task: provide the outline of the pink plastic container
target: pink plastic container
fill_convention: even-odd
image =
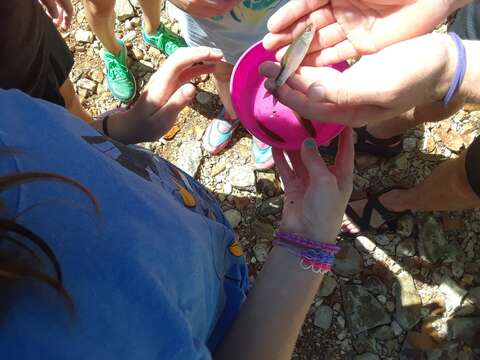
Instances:
[[[272,96],[268,94],[264,86],[266,78],[259,73],[259,66],[266,61],[275,61],[275,53],[265,50],[261,41],[252,46],[244,53],[235,66],[231,78],[230,89],[234,108],[241,122],[250,133],[265,143],[278,148],[288,150],[298,150],[306,138],[316,134],[315,141],[320,145],[324,144],[336,137],[343,130],[344,125],[333,123],[326,123],[318,121],[303,122],[303,126],[297,115],[289,108],[279,102],[274,105]],[[331,66],[340,71],[344,71],[349,66],[345,61]]]

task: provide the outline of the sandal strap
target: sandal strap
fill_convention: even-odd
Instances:
[[[404,190],[404,188],[399,186],[393,186],[374,194],[368,194],[366,200],[368,200],[360,217],[349,204],[347,207],[346,212],[347,216],[355,223],[360,226],[361,230],[366,230],[377,229],[372,227],[370,224],[374,209],[378,212],[384,221],[378,228],[386,224],[388,228],[391,231],[395,230],[397,219],[403,215],[410,213],[408,210],[399,212],[392,211],[386,208],[379,200],[380,196],[390,191],[399,189]]]
[[[362,143],[369,142],[376,145],[383,146],[390,146],[395,145],[400,142],[403,138],[403,134],[396,135],[389,138],[382,139],[374,136],[367,131],[366,126],[359,128],[355,130],[357,134],[357,143],[362,142]]]

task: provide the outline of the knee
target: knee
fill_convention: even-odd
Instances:
[[[85,8],[90,15],[92,16],[105,17],[111,15],[115,5],[115,0],[83,0]]]
[[[478,199],[478,196],[474,190],[473,190],[467,173],[465,161],[465,154],[456,159],[450,161],[455,163],[453,168],[454,170],[452,176],[452,189],[454,189],[461,198],[472,201]]]

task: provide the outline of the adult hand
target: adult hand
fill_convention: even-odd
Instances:
[[[56,27],[60,27],[64,30],[66,30],[70,27],[74,11],[71,0],[39,0],[46,10],[47,15],[51,18],[53,22]]]
[[[428,104],[441,100],[445,96],[453,77],[457,62],[457,52],[454,42],[448,35],[430,34],[390,46],[376,54],[367,56],[342,73],[327,67],[321,68],[303,67],[282,86],[276,92],[280,101],[307,119],[344,123],[355,127],[379,120],[389,119],[419,105]],[[274,87],[274,80],[280,69],[278,64],[270,62],[262,65],[260,71],[269,78],[264,86],[271,91]]]
[[[221,16],[227,13],[235,7],[241,0],[170,0],[174,5],[184,11],[193,16],[201,18],[205,18],[217,16]]]
[[[127,144],[156,140],[169,130],[173,125],[179,113],[193,98],[195,94],[195,87],[189,81],[201,75],[214,71],[216,63],[220,62],[224,54],[219,50],[206,47],[196,47],[194,48],[181,48],[168,58],[162,66],[151,78],[145,90],[132,108],[128,112],[111,117],[109,121],[109,133],[112,138]]]
[[[296,36],[301,33],[307,24],[313,24],[317,31],[303,65],[321,66],[330,64],[362,55],[374,53],[389,45],[430,32],[451,13],[472,0],[291,0],[274,14],[270,19],[268,23],[269,34],[264,37],[263,44],[267,50],[277,50],[290,44]],[[282,48],[276,55],[280,59],[286,48]]]
[[[353,177],[353,161],[354,155],[352,133],[351,129],[347,127],[340,136],[339,147],[334,165],[329,169],[318,152],[316,143],[311,138],[305,141],[300,152],[287,152],[292,168],[288,164],[284,154],[281,150],[273,149],[274,160],[285,187],[285,196],[283,214],[279,230],[298,233],[310,239],[325,242],[334,242],[342,221],[346,206],[352,191]]]

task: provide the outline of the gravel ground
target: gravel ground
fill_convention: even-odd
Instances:
[[[478,276],[480,268],[480,211],[463,211],[444,213],[418,213],[404,218],[398,231],[394,233],[373,233],[354,239],[342,240],[342,249],[332,274],[326,278],[313,303],[297,344],[293,359],[350,359],[363,360],[386,359],[480,359],[480,280]],[[245,130],[237,131],[232,146],[218,156],[210,156],[201,148],[201,138],[209,120],[219,111],[221,105],[211,79],[206,75],[197,82],[199,92],[193,105],[183,111],[169,136],[143,145],[185,169],[214,192],[242,241],[253,282],[270,248],[274,228],[278,225],[282,206],[281,185],[276,172],[257,172],[252,169],[250,151],[251,139]],[[435,166],[445,159],[457,157],[480,132],[480,112],[461,110],[449,119],[436,124],[421,126],[408,133],[404,145],[404,152],[396,158],[386,161],[370,156],[356,156],[355,193],[369,189],[382,189],[393,184],[414,185],[427,176]],[[99,55],[100,44],[88,28],[81,2],[74,0],[76,17],[72,27],[63,35],[75,57],[75,66],[70,76],[84,105],[93,116],[121,105],[109,94]],[[133,70],[140,90],[164,60],[160,52],[147,46],[141,38],[140,9],[124,0],[117,0],[118,11],[117,34],[126,41]],[[163,14],[162,21],[173,30],[178,32],[178,25]]]

